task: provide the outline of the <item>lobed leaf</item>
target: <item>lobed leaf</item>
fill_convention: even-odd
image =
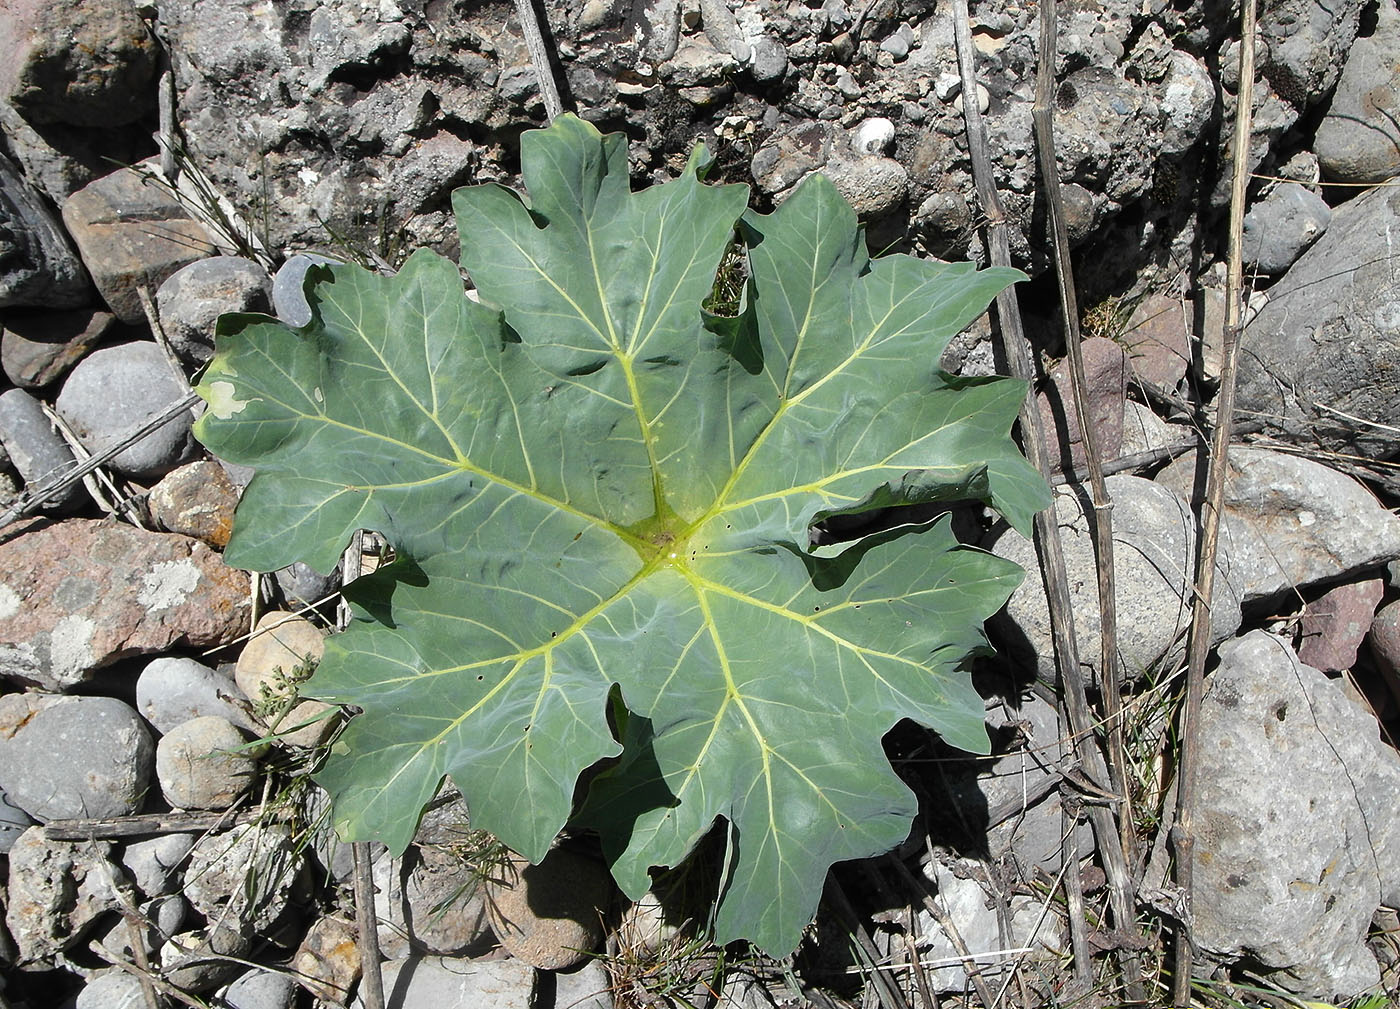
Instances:
[[[771,216],[745,212],[747,187],[704,185],[699,151],[677,181],[630,193],[624,142],[569,116],[522,139],[528,199],[495,185],[455,193],[465,267],[483,301],[467,300],[456,265],[421,250],[389,279],[349,266],[312,269],[306,283],[314,319],[299,331],[262,316],[225,316],[200,392],[210,405],[196,432],[221,457],[258,468],[240,506],[227,561],[262,571],[300,560],[327,571],[357,528],[384,532],[399,559],[346,588],[356,619],[331,641],[307,693],[359,707],[317,779],[332,793],[342,835],[407,846],[423,807],[449,775],[466,795],[474,822],[536,862],[568,819],[597,828],[619,885],[635,898],[648,888],[653,867],[677,865],[721,818],[729,824],[729,872],[714,920],[719,942],[745,936],[775,955],[795,947],[833,862],[884,852],[905,837],[916,802],[884,757],[880,738],[901,718],[915,719],[964,749],[986,751],[981,705],[962,666],[985,645],[981,627],[1023,577],[1015,565],[957,544],[946,519],[813,550],[809,529],[824,517],[910,502],[982,498],[1021,528],[1050,498],[1007,434],[1026,390],[1013,380],[956,381],[935,368],[943,346],[1020,273],[895,256],[869,261],[853,212],[823,177],[809,179]],[[744,307],[736,320],[701,312],[737,227],[750,262]],[[593,782],[582,810],[572,808],[578,776],[607,758],[619,758]]]

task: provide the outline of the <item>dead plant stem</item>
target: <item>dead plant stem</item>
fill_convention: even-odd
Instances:
[[[1182,898],[1182,919],[1175,930],[1172,1005],[1189,1007],[1193,963],[1192,910],[1194,846],[1193,804],[1199,767],[1198,729],[1204,684],[1204,667],[1210,644],[1210,617],[1226,474],[1233,419],[1243,287],[1242,247],[1245,200],[1248,181],[1255,57],[1255,0],[1243,0],[1241,12],[1241,43],[1233,150],[1232,182],[1227,255],[1228,266],[1222,366],[1206,485],[1200,511],[1196,580],[1188,642],[1186,690],[1181,723],[1176,815],[1173,838],[1175,854],[1175,880]]]
[[[1035,515],[1034,526],[1047,592],[1063,705],[1076,741],[1076,754],[1085,772],[1098,788],[1111,788],[1104,758],[1097,748],[1089,728],[1092,721],[1081,671],[1055,506]],[[985,128],[976,97],[975,68],[967,0],[953,0],[954,32],[964,100],[963,106],[975,185],[986,221],[990,258],[993,265],[1010,266],[1010,255],[1005,216],[995,185]],[[1092,804],[1088,811],[1107,879],[1116,928],[1126,931],[1133,929],[1136,917],[1132,882],[1114,813],[1106,806]],[[1009,289],[998,295],[996,303],[1004,356],[1013,375],[1030,384],[1034,378],[1031,354],[1022,327],[1015,294]],[[1019,417],[1027,457],[1049,483],[1050,473],[1045,436],[1038,408],[1029,394]],[[1122,961],[1126,996],[1133,1001],[1143,1001],[1143,991],[1136,957],[1125,952]]]
[[[550,123],[563,112],[562,102],[555,79],[546,43],[532,0],[516,0],[516,7],[527,51],[536,74],[540,96],[545,106],[547,117]]]
[[[1112,503],[1106,484],[1097,434],[1092,421],[1082,352],[1077,299],[1057,163],[1054,129],[1054,100],[1057,45],[1057,0],[1041,0],[1039,52],[1033,116],[1043,189],[1045,193],[1073,397],[1092,494],[1093,526],[1101,628],[1100,687],[1103,700],[1110,783],[1123,799],[1118,818],[1122,845],[1129,864],[1133,863],[1137,846],[1127,784],[1127,763],[1123,735],[1120,667],[1118,661],[1116,595],[1113,544]]]

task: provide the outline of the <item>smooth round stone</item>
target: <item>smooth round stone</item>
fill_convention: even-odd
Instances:
[[[283,973],[255,969],[247,972],[235,980],[221,993],[222,1003],[230,1009],[290,1009],[295,1000],[298,987],[292,978]]]
[[[120,862],[137,888],[149,898],[173,893],[179,887],[181,874],[179,868],[195,842],[197,835],[190,833],[172,833],[129,843],[121,853]]]
[[[237,701],[246,699],[233,679],[191,658],[166,656],[151,660],[137,679],[136,690],[137,710],[161,733],[168,732],[180,724],[202,716],[217,715],[250,732],[260,732],[261,728]]]
[[[139,811],[151,776],[154,746],[144,722],[132,708],[115,698],[78,696],[32,699],[35,695],[13,694],[0,698],[0,784],[10,801],[38,821],[82,817],[97,818],[123,816]]]
[[[493,929],[502,946],[515,957],[544,970],[566,969],[580,963],[602,940],[600,920],[611,899],[611,878],[602,862],[563,848],[554,848],[538,866],[516,855],[497,877],[485,882],[487,913]]]
[[[88,451],[97,455],[120,442],[186,396],[190,387],[178,377],[161,348],[152,341],[136,341],[96,351],[73,368],[56,400],[55,410],[73,429]],[[107,465],[123,474],[134,477],[158,477],[191,458],[197,449],[191,434],[193,415],[186,411],[118,454]]]
[[[147,1004],[140,979],[133,975],[119,969],[115,969],[110,972],[99,974],[88,981],[73,1003],[74,1009],[146,1009]]]
[[[244,735],[231,722],[217,716],[204,716],[181,724],[162,737],[156,747],[156,774],[166,800],[174,807],[185,809],[225,810],[249,789],[257,773],[257,762],[246,752]]]
[[[186,366],[200,367],[213,356],[215,323],[223,313],[266,312],[270,310],[271,279],[263,268],[251,260],[234,256],[216,256],[193,263],[178,270],[163,282],[155,295],[161,323],[174,351]]]
[[[336,260],[313,254],[297,254],[288,258],[273,279],[272,299],[275,315],[286,324],[293,327],[304,326],[312,320],[312,311],[305,295],[304,286],[307,271],[314,265],[338,265]]]

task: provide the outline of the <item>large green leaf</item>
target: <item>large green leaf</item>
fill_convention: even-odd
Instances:
[[[961,666],[985,644],[980,627],[1023,577],[1018,567],[956,543],[945,520],[813,550],[809,530],[825,516],[920,500],[983,498],[1022,528],[1049,496],[1007,435],[1025,390],[1013,380],[956,381],[935,370],[942,347],[1019,274],[894,256],[870,262],[852,212],[825,178],[811,178],[771,216],[745,213],[747,187],[703,185],[698,154],[680,180],[631,194],[624,142],[567,116],[522,141],[529,202],[501,186],[470,187],[455,194],[465,266],[483,302],[468,301],[456,265],[420,250],[390,279],[349,266],[312,269],[306,285],[315,318],[296,332],[265,316],[226,316],[200,391],[210,405],[196,432],[220,456],[258,469],[240,507],[227,561],[262,571],[300,560],[327,571],[357,528],[382,531],[398,560],[348,588],[356,619],[332,640],[307,692],[360,707],[321,772],[342,834],[405,847],[423,806],[449,774],[467,797],[474,822],[537,861],[571,815],[598,828],[622,889],[639,897],[654,867],[677,865],[721,817],[729,824],[729,872],[714,924],[720,941],[745,936],[779,955],[796,946],[832,862],[884,852],[905,836],[916,803],[884,757],[880,739],[900,718],[915,718],[966,750],[986,750],[981,704]],[[700,310],[737,227],[750,264],[744,309],[736,319],[709,318]],[[581,811],[572,806],[579,774],[612,756]]]

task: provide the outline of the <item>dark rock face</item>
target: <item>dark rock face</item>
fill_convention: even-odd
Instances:
[[[29,306],[52,308],[70,308],[86,304],[90,296],[88,276],[59,223],[34,189],[25,181],[12,161],[0,152],[0,265],[0,307]]]
[[[107,127],[129,123],[144,116],[157,61],[157,47],[130,0],[72,0],[58,4],[37,0],[13,0],[0,9],[0,51],[6,55],[6,68],[0,71],[0,96],[34,124],[59,123],[84,127]]]

